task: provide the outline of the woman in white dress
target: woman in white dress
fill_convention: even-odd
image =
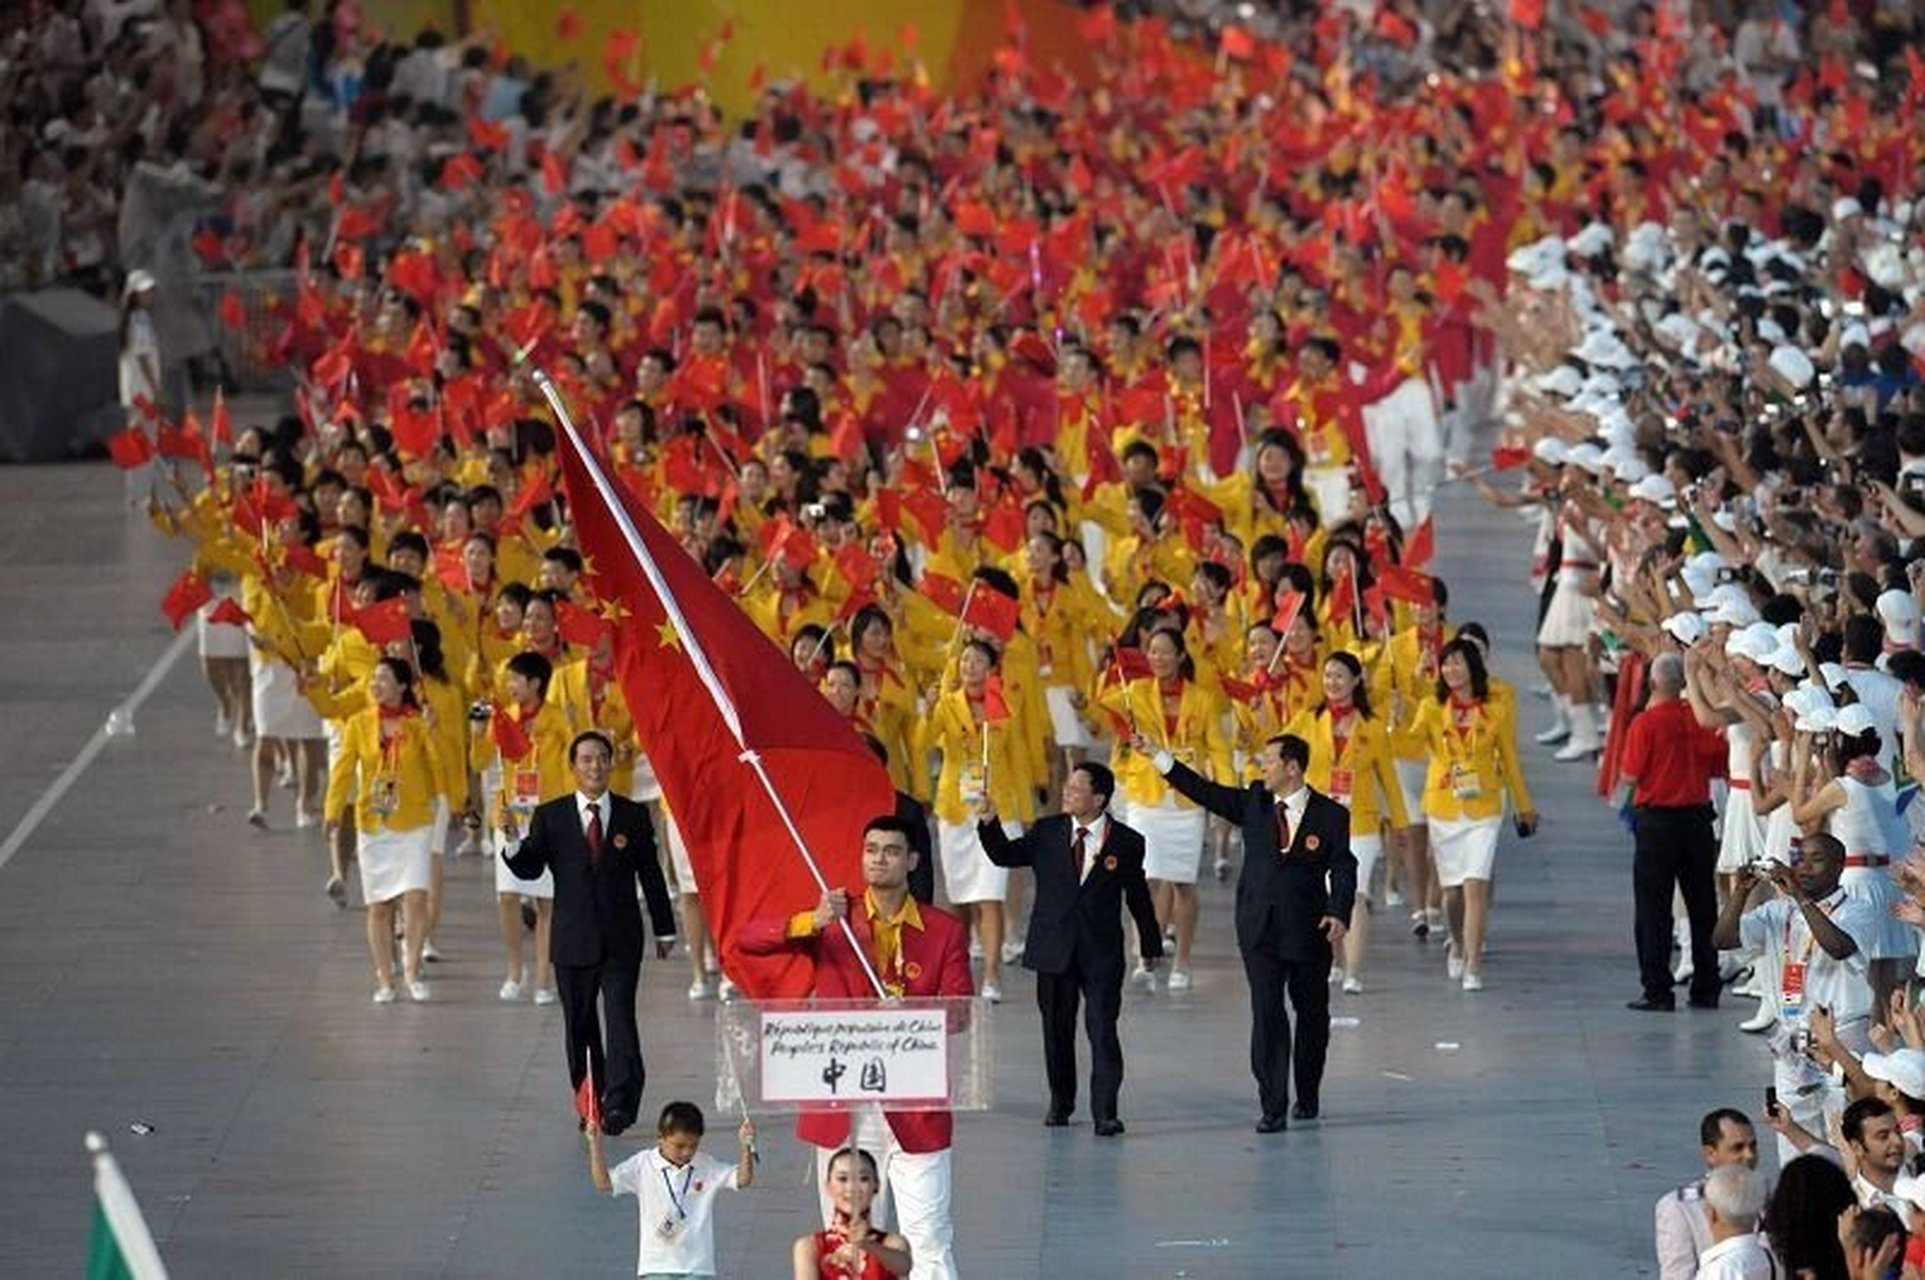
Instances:
[[[338,763],[329,782],[324,809],[330,835],[338,827],[352,802],[355,808],[357,862],[367,910],[367,938],[376,980],[375,1003],[394,1001],[394,911],[399,899],[403,918],[403,977],[412,1000],[427,1001],[431,994],[420,970],[434,853],[444,827],[436,821],[440,801],[448,789],[446,767],[433,729],[421,712],[407,661],[383,657],[368,677],[369,706],[346,722]]]
[[[1793,816],[1808,833],[1821,829],[1839,840],[1846,852],[1846,868],[1839,882],[1848,894],[1872,904],[1880,923],[1869,949],[1870,975],[1876,1009],[1884,1008],[1902,967],[1910,969],[1919,949],[1916,932],[1892,913],[1904,895],[1892,880],[1889,868],[1894,853],[1903,853],[1907,846],[1904,825],[1897,812],[1894,779],[1878,762],[1880,739],[1869,710],[1855,703],[1839,709],[1834,722],[1835,739],[1821,762],[1801,757],[1793,762]]]
[[[1588,760],[1603,746],[1602,708],[1594,705],[1594,679],[1586,647],[1590,640],[1601,579],[1601,554],[1589,536],[1589,524],[1574,501],[1566,501],[1558,521],[1560,556],[1555,569],[1555,586],[1537,634],[1541,663],[1551,678],[1553,694],[1569,721],[1569,741],[1554,754],[1559,760]],[[1566,483],[1573,483],[1578,469],[1567,468]]]

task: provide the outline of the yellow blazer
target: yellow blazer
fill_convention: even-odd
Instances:
[[[941,756],[935,796],[935,813],[941,821],[956,825],[971,819],[971,810],[961,794],[964,771],[981,771],[985,757],[983,724],[963,689],[944,693],[935,703],[929,720],[928,743]],[[1005,696],[1010,701],[1011,719],[988,725],[987,789],[1001,819],[1029,823],[1034,817],[1033,780],[1023,739],[1023,723],[1016,696],[1005,685]]]
[[[1386,813],[1395,829],[1409,825],[1405,802],[1394,768],[1387,727],[1381,719],[1353,715],[1342,754],[1337,753],[1332,715],[1327,708],[1302,713],[1285,731],[1302,737],[1310,746],[1310,763],[1305,777],[1311,786],[1337,800],[1351,811],[1352,835],[1377,836]],[[1332,785],[1348,774],[1348,791]]]
[[[613,675],[596,691],[590,677],[588,656],[584,656],[562,664],[554,673],[547,701],[562,710],[564,722],[570,736],[597,728],[610,736],[615,757],[610,772],[610,788],[625,796],[631,791],[638,750],[637,731],[622,688]]]
[[[1185,681],[1173,731],[1164,713],[1162,697],[1155,677],[1143,677],[1109,689],[1102,694],[1099,705],[1132,723],[1154,750],[1164,749],[1204,777],[1228,785],[1234,784],[1235,770],[1229,740],[1224,729],[1223,702],[1198,681]],[[1133,750],[1120,736],[1114,751],[1112,765],[1120,788],[1132,803],[1155,807],[1173,792],[1148,755]],[[1181,808],[1195,807],[1187,798],[1178,797]]]
[[[1414,728],[1427,742],[1428,769],[1423,804],[1426,817],[1450,820],[1482,820],[1502,815],[1506,791],[1518,813],[1534,811],[1516,750],[1514,713],[1501,702],[1491,700],[1475,704],[1461,714],[1464,724],[1458,728],[1459,711],[1433,697],[1422,705]]]
[[[507,715],[523,728],[531,743],[531,753],[514,761],[505,761],[496,745],[490,725],[483,723],[475,725],[471,733],[469,752],[470,767],[479,775],[499,767],[502,791],[513,795],[513,772],[516,767],[533,767],[538,775],[538,802],[545,802],[574,790],[575,783],[568,757],[568,748],[574,733],[563,710],[550,699],[537,709],[532,719],[524,717],[520,707],[507,707],[498,713]],[[495,814],[483,815],[491,825],[495,823]]]
[[[400,717],[398,735],[384,744],[378,707],[371,706],[349,718],[344,726],[340,754],[331,771],[323,808],[327,822],[336,824],[354,802],[356,827],[364,834],[384,830],[408,831],[427,826],[434,821],[437,799],[448,793],[445,766],[434,734],[419,714]],[[392,780],[394,809],[385,815],[376,811],[377,790]]]
[[[1435,638],[1427,638],[1414,626],[1395,632],[1389,641],[1388,658],[1392,699],[1382,704],[1389,711],[1393,711],[1392,749],[1397,759],[1420,760],[1426,757],[1428,746],[1425,736],[1415,729],[1416,720],[1424,705],[1435,700],[1438,654],[1454,635],[1454,628],[1444,624]]]

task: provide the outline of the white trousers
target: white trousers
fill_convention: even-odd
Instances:
[[[848,1145],[865,1150],[875,1158],[880,1176],[880,1190],[871,1212],[871,1224],[884,1229],[892,1222],[910,1246],[912,1258],[911,1280],[956,1280],[959,1274],[953,1257],[952,1154],[949,1149],[919,1155],[901,1149],[883,1114],[871,1108],[852,1116]],[[829,1162],[835,1153],[831,1148],[816,1148],[817,1185],[824,1227],[834,1226],[834,1209],[826,1188]]]
[[[1444,477],[1444,440],[1428,383],[1415,377],[1407,379],[1385,398],[1364,408],[1362,415],[1374,465],[1385,488],[1395,517],[1407,531],[1429,513],[1433,489]]]

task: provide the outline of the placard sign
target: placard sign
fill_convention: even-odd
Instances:
[[[761,1016],[760,1063],[762,1099],[767,1103],[862,1103],[947,1105],[949,1089],[946,1013],[941,1009],[910,1009],[897,1007],[860,1010],[814,1010],[764,1011]]]

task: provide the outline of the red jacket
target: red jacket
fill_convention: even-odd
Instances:
[[[974,995],[966,927],[955,916],[927,904],[918,904],[922,930],[905,925],[901,935],[905,997]],[[826,999],[858,999],[873,996],[874,989],[839,925],[817,935],[792,939],[787,936],[788,918],[750,922],[740,933],[740,946],[747,955],[770,955],[787,949],[808,952],[815,961],[815,997]],[[885,1110],[885,1116],[903,1151],[920,1154],[944,1150],[952,1144],[953,1118],[947,1109],[933,1110]],[[819,1147],[834,1149],[847,1144],[851,1122],[844,1111],[799,1114],[796,1132],[802,1140]],[[857,938],[873,960],[872,939],[867,914],[859,897],[853,901],[849,921]]]

